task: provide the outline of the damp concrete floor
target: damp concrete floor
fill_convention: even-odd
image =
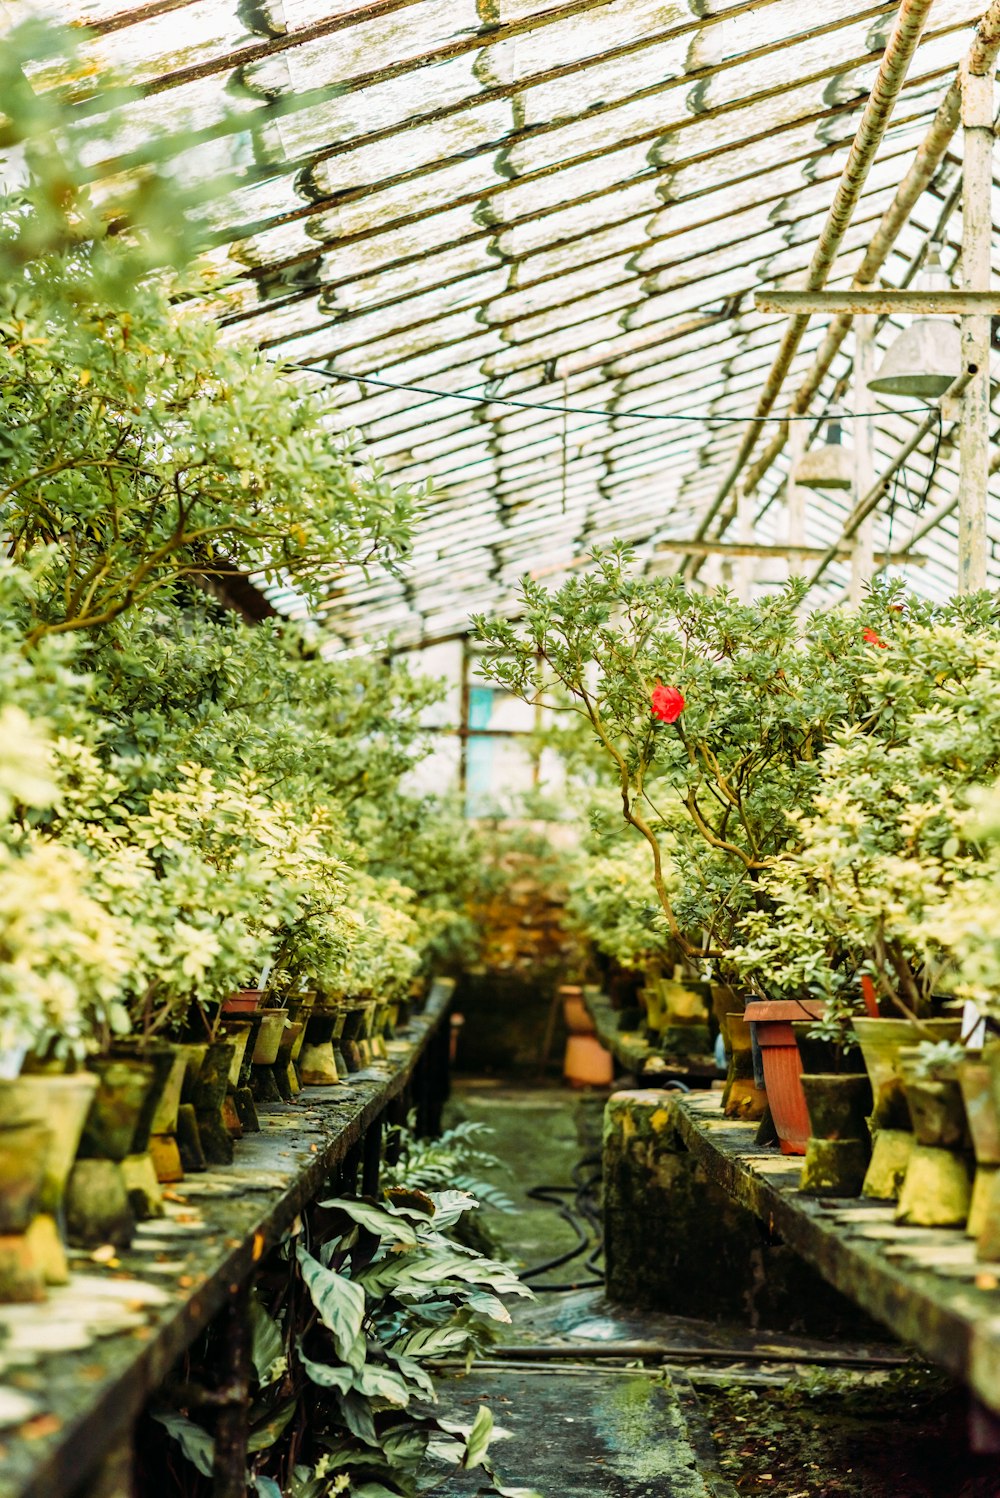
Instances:
[[[536,1491],[544,1498],[831,1498],[1000,1498],[1000,1457],[970,1453],[963,1391],[887,1337],[885,1345],[856,1348],[624,1308],[607,1302],[599,1278],[599,1156],[604,1097],[553,1086],[516,1086],[496,1079],[456,1078],[445,1124],[474,1119],[493,1130],[481,1143],[499,1159],[496,1167],[475,1174],[511,1197],[511,1210],[480,1209],[492,1252],[530,1274],[537,1298],[512,1306],[512,1319],[490,1356],[439,1381],[445,1414],[467,1423],[486,1404],[505,1435],[490,1450],[503,1492]],[[448,1498],[492,1491],[482,1471],[451,1476],[440,1490]],[[540,1265],[570,1255],[566,1262],[536,1274]]]

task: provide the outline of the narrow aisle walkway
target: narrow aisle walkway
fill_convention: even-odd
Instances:
[[[495,1130],[483,1143],[503,1164],[484,1176],[513,1200],[512,1211],[484,1210],[485,1224],[494,1240],[491,1251],[531,1271],[584,1247],[567,1262],[530,1278],[538,1297],[512,1306],[512,1323],[501,1338],[504,1358],[477,1363],[468,1377],[441,1383],[442,1400],[456,1419],[469,1420],[479,1404],[486,1404],[508,1436],[496,1443],[492,1457],[505,1485],[537,1489],[544,1498],[727,1498],[734,1491],[712,1472],[708,1438],[701,1454],[696,1451],[678,1393],[664,1371],[563,1360],[562,1351],[581,1331],[585,1338],[622,1332],[604,1304],[599,1274],[585,1262],[600,1245],[598,1189],[604,1094],[573,1094],[559,1087],[516,1088],[485,1080],[459,1082],[446,1121],[471,1120]],[[478,1493],[483,1479],[472,1472],[455,1476],[446,1486],[449,1495]],[[576,1230],[559,1207],[563,1202],[580,1225]],[[552,1362],[541,1355],[553,1347],[561,1354]]]
[[[438,1381],[445,1415],[467,1423],[484,1403],[508,1436],[493,1445],[490,1457],[509,1492],[534,1488],[545,1498],[858,1498],[999,1498],[1000,1464],[995,1456],[972,1456],[967,1447],[965,1401],[961,1389],[896,1343],[846,1345],[610,1305],[586,1264],[586,1250],[531,1282],[565,1287],[516,1304],[491,1356]],[[493,1241],[484,1250],[529,1269],[577,1248],[581,1236],[560,1211],[560,1204],[577,1200],[573,1185],[594,1180],[593,1156],[599,1151],[604,1097],[555,1087],[516,1086],[491,1079],[459,1078],[445,1122],[475,1121],[494,1131],[480,1142],[502,1162],[483,1179],[512,1198],[513,1211],[485,1208],[478,1215]],[[466,1498],[489,1491],[484,1473],[457,1473],[441,1487],[445,1498]],[[581,1231],[587,1231],[586,1209],[599,1201],[595,1190],[582,1195]],[[568,1188],[543,1200],[532,1194],[540,1185]]]

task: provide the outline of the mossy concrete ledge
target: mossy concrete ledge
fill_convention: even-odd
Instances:
[[[668,1090],[645,1088],[612,1094],[606,1106],[603,1137],[606,1276],[609,1297],[622,1304],[709,1320],[737,1322],[757,1328],[821,1335],[872,1337],[874,1326],[851,1302],[839,1294],[749,1210],[735,1202],[688,1147],[679,1130],[680,1093]]]

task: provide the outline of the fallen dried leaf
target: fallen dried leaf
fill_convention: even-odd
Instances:
[[[56,1433],[61,1429],[62,1421],[52,1413],[46,1413],[33,1418],[20,1427],[20,1434],[23,1439],[30,1440],[40,1439]]]

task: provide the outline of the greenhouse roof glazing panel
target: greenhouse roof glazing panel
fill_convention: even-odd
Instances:
[[[209,259],[222,282],[208,304],[234,338],[251,338],[272,356],[321,371],[292,377],[331,389],[334,423],[356,427],[387,472],[436,484],[402,578],[351,571],[332,581],[323,622],[348,645],[373,628],[410,642],[456,627],[473,610],[510,607],[519,570],[557,571],[616,533],[632,540],[649,566],[670,568],[702,526],[754,412],[786,323],[753,310],[754,289],[802,277],[810,261],[897,14],[897,4],[834,0],[812,11],[790,0],[417,0],[0,0],[3,26],[37,11],[92,28],[84,54],[142,92],[92,157],[96,177],[137,162],[171,131],[188,132],[176,169],[211,186]],[[985,0],[934,0],[848,229],[825,279],[829,288],[848,287],[970,44]],[[955,269],[961,140],[955,136],[881,270],[887,285],[908,282],[933,235]],[[900,548],[955,491],[957,460],[952,429],[915,452],[904,474],[909,489],[878,512],[876,546]],[[954,523],[947,520],[920,538],[912,585],[936,593],[954,589]],[[780,543],[788,459],[780,453],[755,490],[758,537]],[[789,366],[759,453],[812,367],[825,327],[815,317]],[[874,399],[876,461],[888,462],[919,418]],[[850,508],[843,496],[816,495],[807,515],[807,543],[832,545]],[[852,343],[848,337],[818,382],[813,417],[849,396]],[[847,572],[835,563],[815,596],[837,596]],[[712,521],[711,538],[733,539],[731,504]],[[79,82],[80,109],[99,119],[103,102]],[[878,337],[883,349],[900,322],[884,319]]]

